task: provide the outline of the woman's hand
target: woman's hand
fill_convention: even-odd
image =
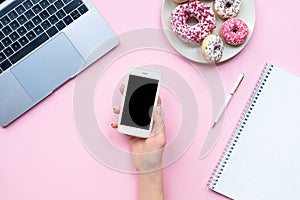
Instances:
[[[132,136],[128,136],[130,143],[130,149],[132,154],[133,160],[134,165],[138,173],[149,172],[161,169],[162,165],[162,158],[164,149],[166,142],[165,131],[164,126],[164,122],[163,118],[161,114],[161,100],[162,99],[158,98],[157,106],[153,110],[153,126],[150,138],[141,138]],[[114,114],[120,114],[120,108],[113,108]],[[114,128],[118,128],[118,122],[115,122],[110,125]],[[119,89],[122,95],[124,91],[124,85],[121,85]]]

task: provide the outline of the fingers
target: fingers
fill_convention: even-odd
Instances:
[[[154,109],[153,114],[153,131],[155,133],[153,134],[158,133],[164,130],[164,120],[161,113],[161,108],[160,106],[156,106]]]
[[[123,83],[119,88],[119,90],[121,94],[122,95],[123,95],[125,87],[125,85]]]
[[[115,114],[119,114],[120,112],[120,107],[115,107],[114,106],[113,111]],[[112,128],[118,128],[118,122],[112,122],[111,125]]]
[[[115,107],[114,106],[113,111],[115,114],[119,114],[120,112],[120,107]],[[118,122],[112,122],[111,125],[111,127],[116,129],[117,127],[118,129]]]
[[[161,106],[161,100],[160,96],[158,96],[157,105],[157,106]]]
[[[114,107],[113,110],[114,113],[116,114],[120,114],[120,107]]]
[[[111,127],[116,129],[117,127],[118,129],[118,122],[112,122],[111,125]]]
[[[162,112],[161,109],[161,105],[160,107],[159,105],[155,107],[153,112],[154,122],[158,123],[162,122],[163,123],[164,122],[161,112]]]
[[[160,117],[158,116],[156,115],[160,115],[161,120],[162,119],[163,119],[161,115],[161,106],[162,102],[160,96],[158,96],[157,105],[154,109],[153,113],[154,111],[154,117],[155,115],[157,119],[157,117]],[[155,119],[154,120],[155,122]]]

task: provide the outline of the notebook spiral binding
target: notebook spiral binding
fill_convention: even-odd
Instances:
[[[268,79],[273,67],[273,65],[267,63],[259,78],[249,99],[241,115],[240,119],[237,124],[225,148],[223,153],[218,162],[207,184],[208,187],[213,190],[216,186],[219,179],[221,177],[225,167],[240,137],[241,136],[245,126],[246,126],[248,119],[257,101],[259,96],[263,89],[267,80]]]

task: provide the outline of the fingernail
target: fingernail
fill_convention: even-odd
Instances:
[[[113,111],[117,110],[115,109],[117,108],[113,107]]]
[[[114,123],[109,124],[111,125],[112,128]]]
[[[161,107],[159,106],[157,106],[157,113],[160,114],[161,114]]]

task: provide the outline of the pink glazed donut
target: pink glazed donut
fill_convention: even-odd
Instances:
[[[216,21],[214,13],[209,5],[204,4],[197,0],[191,0],[184,4],[179,5],[173,10],[171,14],[170,21],[171,27],[175,34],[184,41],[190,43],[201,43],[207,35],[212,33],[216,26]],[[196,18],[198,21],[198,23],[194,25],[190,25],[186,22],[191,18]]]
[[[248,27],[245,22],[240,19],[236,18],[231,18],[224,22],[221,29],[221,34],[225,42],[231,45],[239,45],[243,43],[244,43],[247,38],[248,34]]]

